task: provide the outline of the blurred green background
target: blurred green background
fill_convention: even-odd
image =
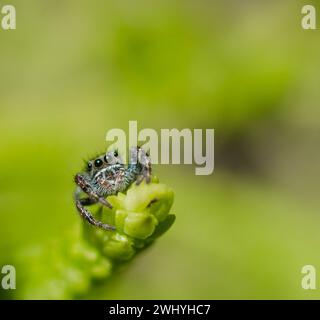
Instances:
[[[110,128],[128,128],[128,120],[137,120],[140,128],[215,128],[215,172],[210,176],[195,176],[193,166],[156,166],[154,170],[162,182],[175,190],[175,202],[172,211],[178,217],[172,229],[151,248],[134,260],[126,272],[118,275],[104,286],[92,290],[85,298],[112,299],[175,299],[320,298],[320,290],[306,291],[301,288],[301,267],[310,263],[320,270],[319,193],[320,166],[319,135],[320,32],[303,30],[301,24],[303,1],[255,1],[163,0],[159,1],[51,0],[5,1],[16,6],[17,14],[17,30],[0,32],[0,220],[0,265],[9,264],[21,248],[53,238],[60,238],[80,220],[72,202],[73,176],[83,166],[82,159],[106,148],[105,135]],[[319,1],[312,3],[320,10]]]

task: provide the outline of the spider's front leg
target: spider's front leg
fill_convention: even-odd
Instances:
[[[138,146],[136,150],[137,154],[137,158],[136,160],[140,168],[140,172],[138,177],[136,181],[136,185],[138,185],[145,179],[147,184],[150,183],[151,179],[151,171],[152,173],[151,166],[151,160],[148,153],[144,152],[146,151],[139,147]]]
[[[114,226],[107,224],[95,219],[92,215],[84,206],[84,205],[93,204],[91,199],[89,198],[83,198],[85,199],[80,199],[76,200],[76,206],[82,218],[83,218],[88,222],[93,225],[100,228],[105,229],[103,230],[114,231],[116,228]]]
[[[98,202],[102,203],[101,202],[99,197],[92,197],[89,191],[91,190],[90,185],[86,184],[86,185],[83,184],[87,182],[82,181],[85,180],[81,175],[76,175],[75,180],[79,187],[77,189],[75,193],[75,201],[76,207],[82,218],[84,218],[86,221],[95,226],[101,228],[105,230],[113,230],[117,229],[112,225],[106,224],[94,218],[92,215],[84,206],[86,206],[94,204]],[[80,196],[81,190],[89,195],[89,198],[80,198]],[[104,200],[109,204],[105,199]]]
[[[90,184],[81,174],[77,174],[75,177],[75,181],[78,186],[80,187],[83,192],[85,192],[92,201],[98,202],[107,207],[111,209],[113,208],[111,204],[103,197],[99,196],[92,188]]]

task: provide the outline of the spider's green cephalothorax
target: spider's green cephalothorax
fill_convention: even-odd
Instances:
[[[115,195],[119,192],[123,192],[127,190],[132,183],[140,184],[144,178],[148,184],[150,182],[151,174],[151,162],[149,157],[144,150],[139,147],[135,147],[130,149],[130,156],[129,163],[127,167],[123,164],[122,160],[117,151],[111,151],[94,159],[89,161],[85,172],[76,174],[75,181],[78,186],[75,192],[75,201],[77,209],[82,217],[90,223],[106,230],[115,230],[115,227],[97,220],[93,216],[85,207],[96,203],[100,203],[110,208],[112,208],[111,204],[105,199],[108,196]],[[87,197],[81,199],[81,193],[85,193]]]

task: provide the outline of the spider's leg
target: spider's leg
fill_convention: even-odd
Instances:
[[[94,199],[86,198],[82,199],[77,199],[76,202],[76,206],[82,218],[84,218],[86,221],[95,226],[103,229],[106,230],[112,231],[116,229],[114,226],[107,224],[104,223],[95,219],[92,215],[84,206],[90,204],[92,204],[96,202]]]
[[[92,190],[92,188],[89,183],[85,180],[83,176],[79,174],[78,173],[75,177],[75,182],[77,183],[78,187],[75,193],[75,200],[79,200],[79,195],[82,191],[86,193],[93,203],[98,202],[104,205],[109,208],[112,208],[112,205],[106,200],[102,197],[100,197],[97,193]]]
[[[141,147],[137,146],[138,147],[133,147],[130,149],[129,172],[129,176],[133,172],[135,176],[136,185],[139,185],[145,178],[146,182],[146,183],[150,183],[151,179],[151,160],[148,153],[143,149]]]
[[[140,148],[138,151],[139,153],[138,157],[140,166],[141,166],[141,173],[136,181],[137,186],[138,185],[145,179],[146,181],[146,183],[150,183],[151,179],[151,161],[149,156],[144,150]]]
[[[136,184],[137,186],[140,185],[144,178],[144,177],[145,176],[142,175],[138,176],[138,177],[136,181]]]
[[[151,178],[151,174],[152,172],[151,167],[151,163],[149,160],[144,167],[144,171],[143,175],[146,180],[147,185],[149,182],[150,184]]]
[[[90,198],[81,198],[83,199],[78,199],[80,202],[82,206],[89,206],[97,203],[98,202],[94,199]]]
[[[151,178],[150,175],[149,175],[145,177],[147,185],[148,184],[151,182]]]
[[[114,207],[105,199],[106,198],[100,197],[98,200],[98,202],[107,207],[111,209]]]
[[[147,169],[144,169],[141,175],[139,175],[136,181],[136,185],[140,185],[143,180],[145,179],[147,184],[150,183],[151,179],[151,170]]]

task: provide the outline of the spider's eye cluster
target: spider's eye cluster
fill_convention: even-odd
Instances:
[[[87,166],[88,170],[91,170],[93,167],[98,168],[102,167],[104,163],[108,164],[112,164],[117,163],[118,159],[114,159],[118,157],[118,151],[114,151],[106,154],[105,155],[103,158],[98,158],[89,162],[88,162]]]
[[[117,163],[118,159],[116,159],[118,156],[118,151],[114,151],[112,152],[108,152],[104,157],[104,161],[108,164],[112,164]]]
[[[95,167],[97,167],[97,168],[102,166],[103,162],[101,159],[96,159],[94,162]]]

